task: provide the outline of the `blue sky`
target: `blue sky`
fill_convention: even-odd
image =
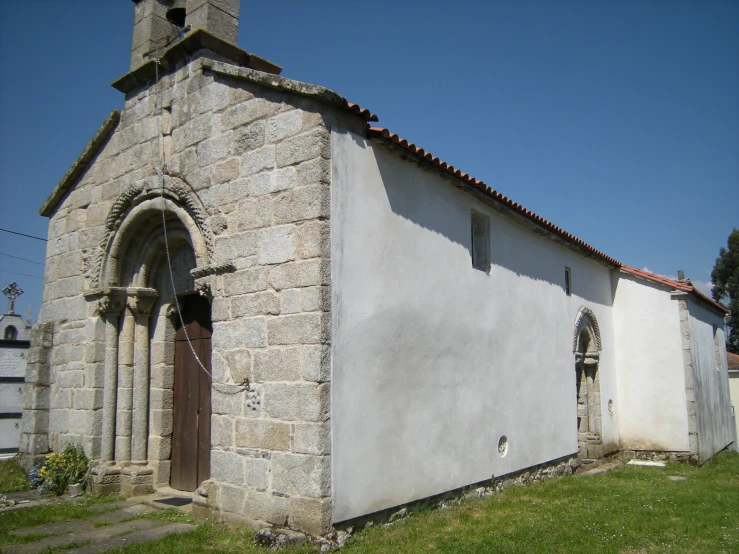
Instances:
[[[286,77],[323,85],[378,114],[382,125],[479,179],[623,263],[673,277],[680,268],[696,282],[707,282],[715,259],[733,227],[739,227],[739,1],[591,1],[443,2],[439,0],[351,1],[243,0],[239,46],[283,66]],[[48,219],[38,216],[38,209],[112,108],[122,108],[123,96],[108,84],[128,71],[133,9],[131,0],[28,0],[3,4],[3,31],[0,35],[0,227],[45,238]],[[32,305],[35,318],[41,303],[41,280],[19,274],[41,275],[43,268],[7,255],[43,262],[45,243],[0,232],[0,285],[16,280],[26,293],[16,304],[20,314]]]

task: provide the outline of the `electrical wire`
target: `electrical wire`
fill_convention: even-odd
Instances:
[[[34,261],[8,254],[1,252],[0,251],[0,256],[4,256],[20,260],[38,265],[44,266],[44,263]]]
[[[0,231],[25,237],[34,239],[46,242],[48,242],[48,240],[46,239],[22,233],[0,228]]]
[[[19,272],[0,268],[0,272],[6,272],[10,273],[24,276],[39,279],[43,279],[43,277],[24,273]]]

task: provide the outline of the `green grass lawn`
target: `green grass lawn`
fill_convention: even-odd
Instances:
[[[624,553],[659,552],[697,553],[710,552],[739,552],[739,453],[724,453],[702,468],[672,462],[664,469],[645,467],[622,467],[602,475],[591,477],[563,477],[526,487],[515,487],[489,498],[470,501],[444,510],[425,510],[388,526],[376,526],[356,533],[342,551],[348,553],[406,553],[429,552],[454,553],[556,552],[579,553],[603,552]],[[193,532],[148,543],[133,545],[113,551],[119,553],[169,554],[194,552],[225,553],[262,553],[266,551],[253,546],[253,533],[246,528],[206,522],[198,525]],[[52,512],[38,513],[31,521],[6,521],[4,513],[0,518],[0,538],[11,528],[34,525],[45,522]],[[190,517],[173,508],[146,515],[165,522],[193,522]],[[65,517],[85,517],[81,511],[91,511],[83,505],[68,508]],[[303,545],[284,551],[292,554],[315,552],[316,546]],[[685,477],[682,481],[669,480],[669,476]],[[80,516],[68,510],[80,510]]]
[[[22,467],[13,459],[0,461],[0,494],[4,494],[9,493],[30,490],[28,478]]]
[[[664,469],[645,467],[622,467],[600,476],[559,478],[528,487],[515,487],[486,499],[470,501],[446,510],[427,510],[388,526],[377,526],[357,533],[342,551],[348,553],[398,553],[439,552],[443,553],[576,552],[678,552],[691,553],[739,551],[739,454],[725,452],[702,469],[672,462]],[[252,533],[242,528],[203,523],[195,532],[182,536],[173,536],[154,543],[135,545],[115,551],[120,553],[261,552],[252,545]],[[294,554],[315,551],[314,547],[303,546],[288,551]],[[685,476],[685,481],[671,481],[668,476]]]
[[[499,495],[466,503],[454,509],[430,511],[420,514],[389,528],[370,529],[357,535],[346,549],[346,553],[415,552],[475,553],[494,552],[734,552],[739,551],[739,455],[726,453],[719,456],[705,468],[696,468],[683,464],[668,464],[667,469],[627,466],[596,477],[570,477],[544,482],[536,486],[512,488]],[[672,481],[667,476],[683,476],[685,481]]]

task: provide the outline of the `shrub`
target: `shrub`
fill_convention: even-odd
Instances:
[[[32,486],[39,488],[45,493],[60,495],[65,493],[69,484],[81,483],[86,489],[90,467],[88,460],[81,445],[67,444],[62,452],[48,454],[43,464],[38,465],[31,470],[29,476]]]
[[[28,475],[31,487],[37,489],[41,487],[44,482],[43,477],[39,476],[40,471],[44,464],[40,463],[34,466],[30,471]]]

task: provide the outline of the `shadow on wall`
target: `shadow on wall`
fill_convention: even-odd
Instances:
[[[578,260],[583,264],[601,265],[524,227],[473,196],[457,188],[451,179],[419,166],[412,160],[406,160],[389,151],[385,147],[378,145],[373,148],[375,160],[380,173],[389,205],[394,213],[463,247],[471,258],[470,212],[474,208],[491,214],[491,264],[532,280],[545,282],[565,290],[564,267]],[[590,302],[609,306],[613,304],[616,284],[608,276],[608,288],[594,282],[581,274],[574,276],[576,287],[574,294]],[[353,137],[358,146],[364,149],[367,145]]]

